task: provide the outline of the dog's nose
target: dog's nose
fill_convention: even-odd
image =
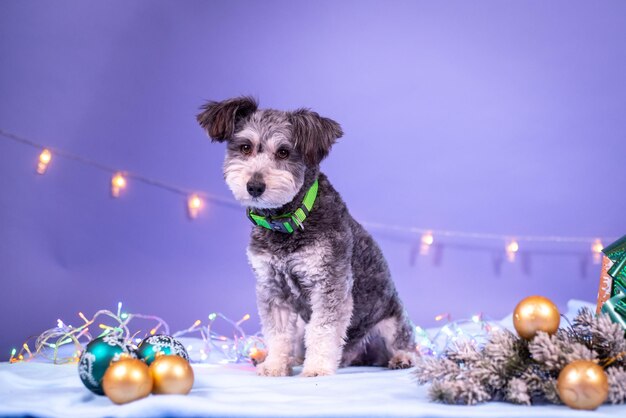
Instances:
[[[266,187],[265,183],[261,181],[256,179],[251,179],[247,184],[247,190],[251,196],[255,198],[261,196],[263,193]]]

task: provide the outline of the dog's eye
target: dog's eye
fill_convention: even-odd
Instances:
[[[285,158],[289,157],[289,151],[283,148],[282,148],[278,150],[276,154],[278,158],[283,159],[287,159]]]
[[[240,148],[241,153],[245,154],[246,155],[250,154],[252,151],[252,147],[248,144],[243,144],[245,145],[241,145]]]

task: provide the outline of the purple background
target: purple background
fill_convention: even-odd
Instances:
[[[618,1],[433,2],[336,2],[146,1],[58,2],[0,1],[0,128],[47,144],[168,183],[230,197],[221,175],[224,146],[211,144],[193,120],[202,101],[252,93],[264,106],[285,109],[308,106],[340,122],[346,134],[322,166],[358,220],[428,228],[513,234],[617,237],[626,232],[624,160],[626,143],[626,3]],[[44,177],[33,174],[38,151],[22,145],[0,140],[0,313],[3,319],[0,359],[28,336],[55,325],[57,317],[76,325],[78,310],[90,315],[100,308],[114,309],[120,299],[127,310],[160,315],[178,330],[216,310],[236,319],[248,311],[254,315],[246,326],[251,331],[258,329],[253,279],[244,254],[250,227],[243,210],[213,204],[193,223],[185,219],[184,198],[134,181],[120,200],[109,197],[109,174],[57,157]],[[434,315],[445,311],[460,319],[481,310],[495,317],[507,315],[522,296],[538,293],[552,298],[562,307],[569,298],[596,299],[598,266],[589,264],[589,244],[523,244],[517,263],[503,263],[499,276],[493,266],[502,255],[503,242],[435,238],[444,245],[439,265],[433,264],[433,253],[410,264],[411,251],[418,235],[373,231],[388,259],[398,287],[412,318],[421,325],[432,325]]]

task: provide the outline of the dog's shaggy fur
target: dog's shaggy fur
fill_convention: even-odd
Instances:
[[[286,112],[269,109],[259,110],[254,98],[242,97],[219,102],[208,102],[196,119],[214,141],[227,142],[227,152],[224,164],[224,178],[237,200],[264,216],[274,216],[292,212],[302,205],[303,197],[317,178],[319,183],[318,196],[310,213],[300,228],[289,234],[254,226],[248,252],[248,258],[257,278],[257,301],[264,336],[268,345],[268,355],[265,361],[257,366],[258,374],[266,376],[284,376],[292,374],[292,366],[303,360],[303,376],[333,375],[339,365],[386,365],[391,368],[411,367],[415,360],[415,344],[413,330],[390,276],[388,267],[380,249],[363,227],[352,218],[339,194],[319,170],[319,164],[328,154],[331,147],[342,134],[340,125],[307,109]]]

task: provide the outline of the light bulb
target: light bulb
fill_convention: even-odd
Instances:
[[[127,184],[126,178],[124,177],[122,173],[118,172],[119,173],[115,173],[111,180],[111,193],[113,197],[119,197],[120,195],[121,190],[125,189]]]
[[[601,262],[602,258],[602,252],[604,248],[604,247],[600,239],[596,239],[592,244],[591,249],[593,258],[593,262],[594,264],[598,264]]]
[[[187,203],[188,215],[191,220],[197,217],[204,206],[204,202],[201,197],[197,194],[193,194],[188,197]]]
[[[512,240],[507,243],[507,244],[505,248],[508,262],[514,262],[516,257],[516,254],[519,250],[519,245],[517,241],[516,240]]]
[[[431,246],[433,245],[434,239],[433,235],[431,231],[428,231],[421,236],[420,255],[427,255]]]
[[[37,170],[36,170],[38,174],[44,174],[46,171],[50,162],[51,162],[52,156],[51,152],[47,149],[43,149],[43,150],[39,156],[39,160],[37,166]]]

